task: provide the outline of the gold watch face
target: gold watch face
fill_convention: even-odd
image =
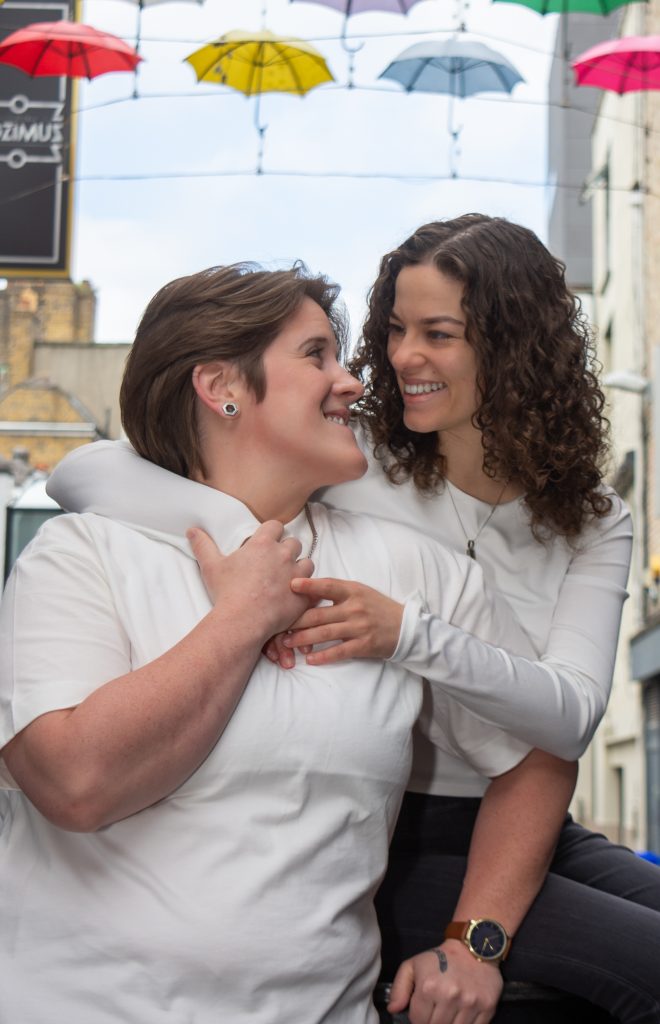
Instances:
[[[503,927],[497,922],[486,919],[481,919],[473,922],[467,931],[466,940],[471,950],[479,959],[487,961],[495,961],[501,959],[506,951],[508,943],[508,937]]]

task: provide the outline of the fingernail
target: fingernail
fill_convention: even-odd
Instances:
[[[189,541],[193,541],[197,535],[197,529],[191,528],[186,531],[186,537]]]

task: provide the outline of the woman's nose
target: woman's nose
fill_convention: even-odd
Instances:
[[[332,389],[337,393],[349,397],[351,402],[354,402],[361,398],[364,392],[364,387],[361,382],[344,368],[340,366],[338,377]]]
[[[424,361],[424,357],[419,346],[412,335],[408,333],[388,346],[388,358],[392,366],[396,371],[400,371],[409,367],[418,366]]]

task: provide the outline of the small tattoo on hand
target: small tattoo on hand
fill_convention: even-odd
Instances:
[[[438,959],[440,972],[445,973],[448,969],[448,963],[446,955],[442,950],[435,948],[430,951],[435,953]]]

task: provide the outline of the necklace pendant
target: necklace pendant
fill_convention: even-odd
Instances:
[[[468,539],[467,542],[466,554],[471,558],[476,561],[475,543],[475,539]]]

